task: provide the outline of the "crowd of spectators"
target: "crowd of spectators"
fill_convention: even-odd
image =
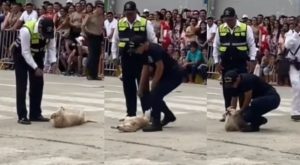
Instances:
[[[187,74],[186,81],[192,83],[196,82],[197,77],[203,78],[205,84],[210,74],[208,74],[208,68],[212,66],[211,61],[213,41],[218,26],[223,23],[222,17],[218,19],[212,17],[208,17],[205,9],[193,10],[185,9],[181,11],[177,9],[170,11],[166,9],[162,9],[159,11],[151,11],[145,9],[138,13],[152,22],[158,41],[175,60],[186,69]],[[68,0],[65,5],[58,2],[52,3],[44,1],[43,6],[39,7],[29,3],[23,6],[20,4],[11,4],[8,2],[2,2],[0,15],[1,27],[1,31],[15,31],[19,29],[24,22],[42,17],[48,17],[53,19],[58,33],[59,39],[58,45],[59,49],[59,68],[66,75],[73,75],[84,76],[86,72],[86,62],[89,51],[82,26],[87,16],[93,13],[96,6],[83,0],[79,0],[79,2],[75,2]],[[281,15],[278,19],[275,15],[269,16],[264,16],[260,14],[255,17],[249,19],[247,15],[243,15],[239,21],[246,23],[252,28],[258,50],[257,59],[258,63],[253,73],[270,82],[275,82],[281,85],[289,85],[288,66],[288,61],[285,57],[287,52],[284,48],[284,43],[286,35],[293,33],[296,23],[300,21],[300,17],[288,16]],[[122,15],[107,11],[105,14],[104,26],[105,32],[105,45],[104,49],[105,59],[110,60],[110,55],[111,39],[116,28],[118,20]]]

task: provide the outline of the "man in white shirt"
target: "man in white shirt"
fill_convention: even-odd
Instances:
[[[207,36],[208,52],[208,58],[210,58],[212,53],[213,47],[213,43],[216,33],[218,27],[217,26],[214,22],[214,21],[213,17],[208,17],[207,20]]]
[[[105,58],[106,60],[109,56],[110,58],[111,53],[112,39],[114,32],[117,27],[118,22],[114,17],[113,13],[112,12],[108,12],[107,14],[107,18],[104,22],[104,26],[106,31],[106,34],[108,39],[108,43],[106,44],[105,53]]]
[[[27,22],[28,21],[38,20],[38,15],[37,11],[33,10],[33,4],[31,3],[27,3],[25,7],[26,7],[26,10],[23,12],[18,21],[15,25],[15,26],[8,30],[15,30],[21,27],[23,23]]]
[[[291,119],[295,121],[300,121],[300,23],[298,23],[293,34],[288,35],[285,42],[285,46],[289,51],[287,57],[291,62],[289,73],[289,74],[294,96],[293,97],[292,106]]]
[[[234,9],[230,7],[225,9],[223,14],[225,22],[224,24],[220,25],[216,32],[216,35],[214,40],[213,49],[213,54],[214,62],[216,66],[216,71],[222,74],[223,90],[224,97],[225,101],[225,111],[230,106],[231,98],[230,90],[224,88],[224,75],[227,71],[231,70],[235,70],[239,73],[245,73],[249,72],[247,68],[248,68],[247,63],[251,64],[250,68],[252,69],[254,65],[256,58],[256,49],[253,32],[250,26],[239,21],[238,20]],[[223,115],[223,118],[219,121],[224,122],[225,120],[225,115]],[[240,102],[242,102],[244,98],[240,97]]]
[[[31,121],[35,121],[46,122],[50,120],[42,116],[41,104],[43,92],[44,79],[43,78],[43,72],[45,52],[47,51],[48,55],[48,59],[53,67],[56,63],[56,43],[54,35],[54,24],[52,19],[43,18],[36,21],[27,21],[24,25],[20,30],[20,34],[15,43],[13,50],[15,65],[17,104],[18,123],[23,124],[31,124]],[[29,72],[29,78],[30,86],[29,90],[30,102],[30,108],[29,119],[27,118],[26,95],[28,74]]]
[[[117,60],[117,53],[118,51],[121,57],[122,75],[122,79],[124,91],[126,102],[127,112],[127,116],[136,116],[137,106],[137,82],[139,82],[140,77],[142,68],[142,64],[137,63],[139,60],[137,54],[136,56],[129,44],[131,39],[135,35],[143,36],[152,43],[157,43],[157,39],[155,34],[154,29],[149,20],[141,17],[137,14],[137,8],[135,2],[131,1],[125,2],[124,9],[125,17],[119,20],[118,26],[114,32],[112,40],[112,56],[114,60]],[[145,105],[146,101],[141,98],[141,102],[143,111],[149,110],[147,109],[150,108]]]

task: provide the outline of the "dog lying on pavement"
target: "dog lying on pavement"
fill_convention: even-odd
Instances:
[[[243,118],[240,110],[232,109],[234,108],[230,107],[227,110],[226,115],[225,126],[225,130],[228,132],[238,131],[245,132],[249,131],[251,128],[249,124],[245,121],[244,120]]]
[[[86,121],[84,112],[81,111],[78,113],[67,112],[65,108],[64,107],[60,107],[60,109],[56,112],[52,114],[50,118],[50,122],[51,122],[53,127],[58,128],[63,128],[75,126],[81,125],[85,123],[91,122],[96,123],[95,121],[87,120]]]
[[[126,118],[120,120],[121,123],[117,126],[115,127],[113,126],[110,128],[117,129],[121,132],[135,132],[141,129],[142,129],[150,124],[150,113],[147,112],[142,116],[124,117]]]

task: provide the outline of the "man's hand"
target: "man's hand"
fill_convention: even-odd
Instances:
[[[138,97],[142,98],[143,96],[143,91],[140,89],[138,89],[137,93]]]
[[[44,76],[43,75],[43,70],[39,68],[38,67],[35,71],[35,76],[40,77]]]
[[[248,64],[248,70],[249,68],[248,72],[250,73],[253,73],[255,68],[256,62],[257,61],[249,61]]]
[[[59,73],[59,71],[56,63],[52,63],[51,65],[50,72],[51,73],[55,74]]]
[[[223,69],[224,69],[222,65],[219,63],[217,64],[216,65],[216,71],[221,74]]]
[[[157,85],[157,83],[156,82],[152,82],[151,85],[151,90],[155,89]]]

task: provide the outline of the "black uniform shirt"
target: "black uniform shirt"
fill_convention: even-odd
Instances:
[[[179,67],[176,61],[169,55],[167,53],[162,47],[157,44],[150,43],[149,48],[149,49],[146,53],[146,55],[143,55],[143,63],[144,65],[148,65],[154,68],[154,72],[156,68],[155,63],[161,60],[162,60],[164,67],[163,77],[164,76],[171,75],[175,73],[179,73],[176,71],[180,68]]]
[[[235,89],[231,90],[232,94],[232,96],[237,97],[246,92],[252,90],[252,98],[256,98],[264,95],[271,92],[275,92],[276,94],[276,90],[269,84],[265,82],[260,78],[252,74],[244,73],[245,74],[240,74],[241,76],[241,81],[237,89]]]

